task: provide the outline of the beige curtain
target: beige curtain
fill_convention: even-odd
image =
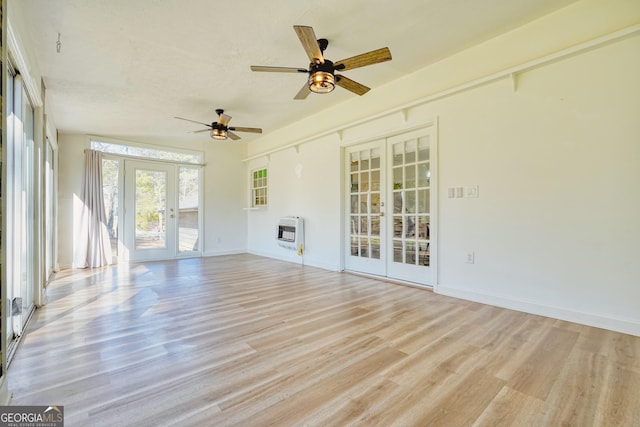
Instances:
[[[78,233],[74,256],[74,268],[88,268],[100,267],[110,264],[112,259],[110,240],[106,222],[106,215],[103,197],[102,174],[102,152],[91,150],[85,150],[85,157],[84,161],[85,173],[82,192],[82,212],[80,217]]]

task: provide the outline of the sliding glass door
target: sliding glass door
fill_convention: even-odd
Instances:
[[[35,186],[36,160],[34,144],[34,110],[20,76],[9,73],[6,98],[7,106],[7,157],[5,162],[7,182],[6,187],[6,254],[7,299],[5,321],[8,348],[10,355],[14,347],[15,339],[22,335],[23,328],[34,307],[34,288],[36,267],[34,260],[36,251],[34,234],[36,226],[35,221]]]

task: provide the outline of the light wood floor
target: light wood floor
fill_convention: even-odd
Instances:
[[[82,426],[422,426],[640,426],[640,338],[440,296],[430,291],[248,255],[134,264],[124,267],[60,273],[49,289],[49,303],[35,313],[7,375],[14,405],[64,405],[66,426]]]

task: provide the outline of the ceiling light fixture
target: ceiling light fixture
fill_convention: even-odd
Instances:
[[[332,61],[325,60],[324,63],[318,64],[310,64],[309,89],[315,93],[328,93],[334,90],[335,86],[334,66]]]
[[[221,128],[215,127],[211,130],[211,138],[218,140],[226,140],[228,135],[226,130]]]

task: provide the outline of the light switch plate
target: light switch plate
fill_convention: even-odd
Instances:
[[[479,188],[476,184],[475,186],[466,186],[464,189],[464,193],[465,191],[464,197],[469,198],[475,198],[479,197]]]

